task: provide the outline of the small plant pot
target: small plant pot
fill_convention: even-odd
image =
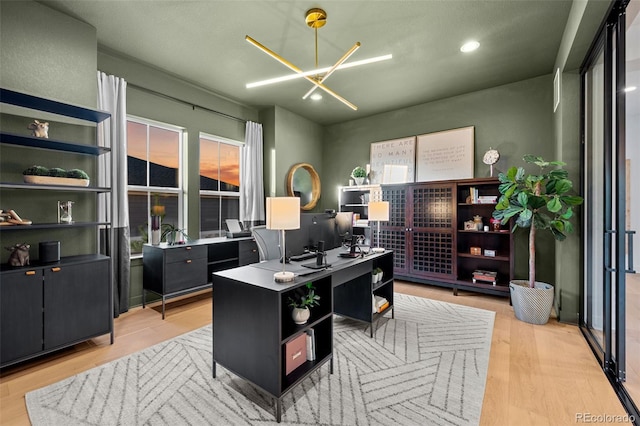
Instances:
[[[292,313],[292,318],[295,323],[299,325],[307,324],[306,323],[310,316],[310,311],[309,309],[305,307],[306,308],[293,308]]]
[[[357,185],[359,186],[363,184],[365,178],[363,177],[355,177],[353,178],[356,184]]]
[[[379,272],[377,275],[377,282],[381,282],[383,279],[383,272]]]
[[[512,280],[509,285],[510,289],[511,299],[515,315],[517,319],[531,324],[542,325],[548,322],[553,304],[554,298],[554,287],[546,283],[536,281],[533,288],[529,288],[527,280]]]

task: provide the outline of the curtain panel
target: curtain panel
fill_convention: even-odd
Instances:
[[[263,169],[263,137],[262,124],[249,121],[247,121],[245,131],[245,144],[241,152],[241,159],[240,170],[241,174],[240,185],[240,219],[247,230],[254,225],[264,224],[265,217],[264,198]]]
[[[111,221],[111,229],[106,228],[102,230],[101,240],[103,249],[103,253],[111,257],[113,292],[113,301],[114,317],[118,317],[120,313],[127,312],[129,308],[130,288],[130,245],[127,182],[127,144],[126,83],[124,79],[98,71],[97,75],[98,85],[98,108],[107,112],[111,113],[111,120],[99,124],[98,133],[98,145],[111,148],[111,152],[103,156],[99,166],[99,172],[98,181],[100,186],[112,185],[112,194],[107,196],[106,204],[99,209],[101,216],[100,220]]]

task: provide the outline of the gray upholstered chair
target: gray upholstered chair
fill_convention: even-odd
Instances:
[[[264,225],[261,226],[255,226],[250,229],[257,244],[259,253],[260,261],[263,261],[275,259],[279,259],[281,255],[279,243],[279,231],[275,230],[267,229]]]

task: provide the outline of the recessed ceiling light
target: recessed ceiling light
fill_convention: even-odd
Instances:
[[[629,86],[625,88],[624,91],[627,92],[635,91],[638,88],[635,86]]]
[[[321,100],[322,99],[322,95],[318,93],[313,93],[310,97],[312,100],[317,101]]]
[[[473,40],[473,41],[466,42],[466,43],[462,45],[460,49],[461,51],[466,53],[471,52],[475,50],[480,46],[479,42]]]

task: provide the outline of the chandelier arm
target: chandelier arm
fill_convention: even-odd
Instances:
[[[307,79],[307,80],[331,95],[346,105],[354,110],[358,110],[357,106],[348,101],[329,88],[318,82],[311,77],[304,75],[304,71],[293,64],[257,41],[246,34],[245,39],[250,43],[278,61],[293,71],[299,74],[302,74],[303,78]]]
[[[319,81],[319,83],[322,83],[343,63],[360,47],[360,42],[356,42],[355,45],[340,58],[323,77]],[[318,86],[319,85],[315,84],[303,97],[304,100],[315,91]],[[317,64],[316,67],[317,69]]]

